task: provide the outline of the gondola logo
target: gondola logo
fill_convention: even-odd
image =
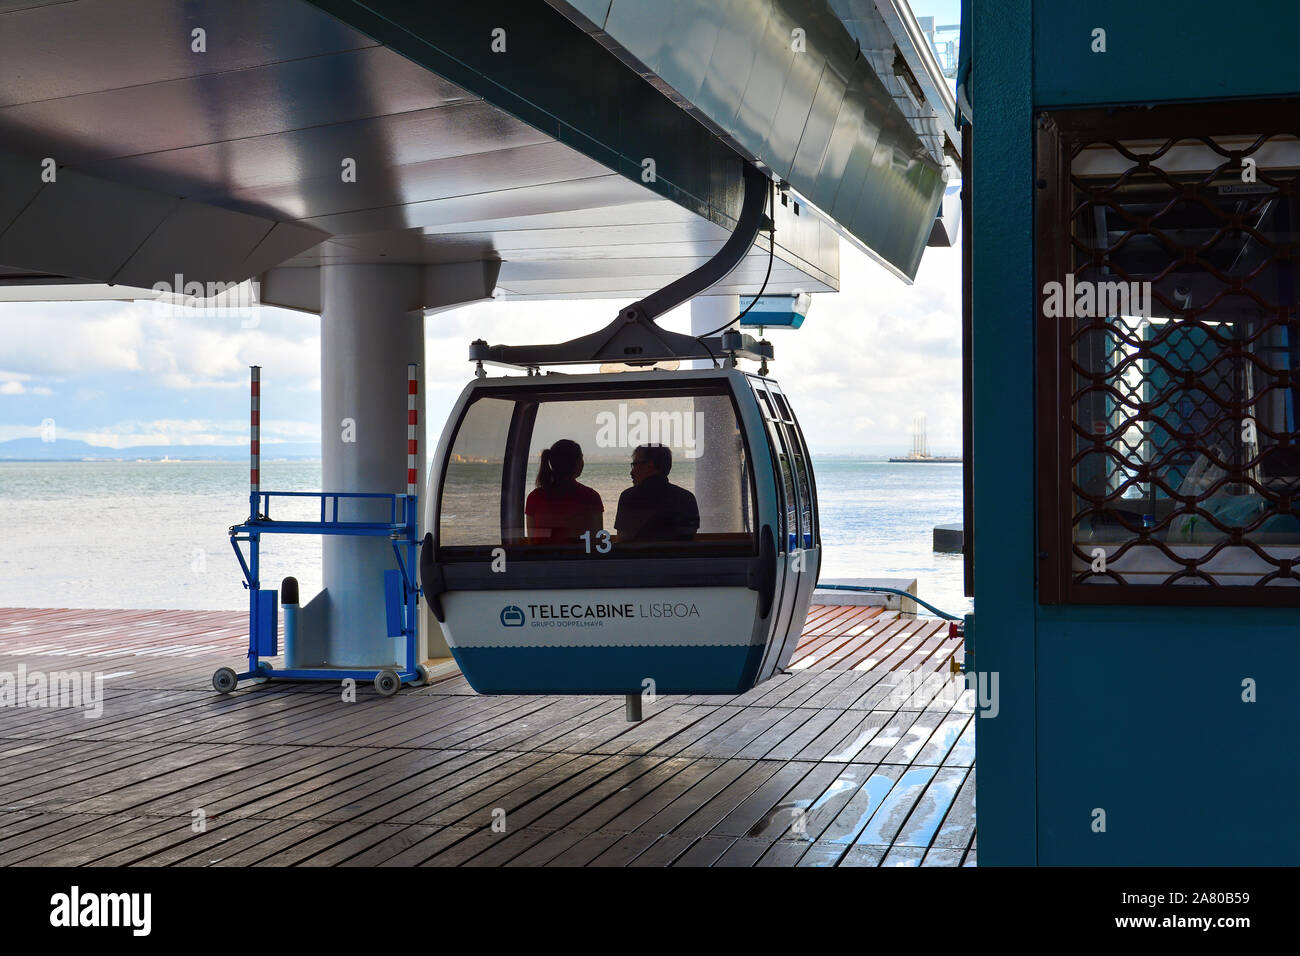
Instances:
[[[510,627],[519,627],[524,626],[526,618],[523,611],[520,607],[511,605],[503,608],[500,614],[500,621],[503,626]]]

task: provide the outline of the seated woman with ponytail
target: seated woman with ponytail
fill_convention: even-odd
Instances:
[[[583,532],[594,532],[602,528],[603,502],[595,490],[578,482],[584,466],[582,450],[576,441],[561,439],[541,452],[541,463],[536,480],[536,489],[528,495],[525,505],[528,539],[531,544],[577,544]]]

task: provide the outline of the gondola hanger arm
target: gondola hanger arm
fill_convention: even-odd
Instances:
[[[644,366],[667,360],[714,359],[719,353],[760,362],[773,359],[772,345],[731,329],[719,336],[703,339],[665,329],[656,324],[658,317],[722,281],[744,260],[764,225],[772,225],[763,212],[769,190],[769,177],[751,163],[744,163],[744,193],[741,212],[735,229],[721,249],[704,264],[650,295],[620,310],[618,317],[603,329],[562,343],[520,346],[490,345],[482,339],[470,343],[470,361],[521,368],[571,364],[592,364],[613,362]]]

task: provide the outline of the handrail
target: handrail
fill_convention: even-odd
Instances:
[[[256,513],[249,520],[273,521],[270,515],[271,496],[286,497],[319,498],[321,507],[319,523],[339,526],[376,524],[372,521],[360,522],[338,521],[338,499],[387,499],[390,505],[389,525],[409,525],[413,519],[411,513],[411,504],[418,496],[405,493],[316,492],[285,492],[260,490],[254,493],[260,507],[255,508]],[[332,501],[332,519],[326,519],[327,502]],[[398,500],[402,501],[402,518],[398,518]],[[304,524],[311,523],[295,519],[289,523]]]
[[[818,584],[815,590],[839,590],[859,592],[873,592],[888,593],[903,596],[924,607],[943,619],[951,621],[959,621],[963,618],[952,615],[937,608],[908,591],[882,586],[863,586]]]

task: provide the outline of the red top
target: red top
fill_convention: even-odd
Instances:
[[[567,487],[551,489],[536,488],[526,497],[525,512],[529,519],[528,533],[535,543],[576,543],[583,532],[599,530],[603,513],[603,502],[595,490],[580,483],[575,482]]]

